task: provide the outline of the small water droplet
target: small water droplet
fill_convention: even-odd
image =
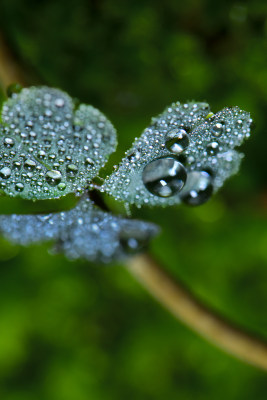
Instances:
[[[172,196],[181,190],[185,184],[187,175],[184,167],[176,158],[172,157],[162,157],[151,162],[145,167],[142,176],[144,184],[148,191],[157,196],[162,197],[168,197]]]
[[[18,192],[22,192],[24,189],[24,185],[21,183],[16,183],[15,188],[16,191]]]
[[[14,161],[13,166],[16,170],[19,170],[21,167],[21,163],[18,161]]]
[[[174,129],[167,133],[167,140],[165,144],[166,148],[173,153],[178,154],[182,153],[189,145],[190,142],[189,137],[187,133],[184,129]]]
[[[200,205],[208,201],[211,196],[213,191],[212,178],[208,172],[204,171],[194,171],[189,173],[188,174],[187,181],[185,186],[180,195],[183,202],[189,205],[195,206]]]
[[[206,150],[207,148],[207,153],[208,155],[212,155],[212,156],[217,154],[219,151],[219,143],[217,142],[212,142],[208,144]]]
[[[43,159],[47,156],[46,155],[45,151],[41,150],[40,150],[37,155],[39,157],[37,158]]]
[[[35,169],[36,165],[37,165],[35,161],[30,159],[26,159],[24,164],[24,168],[27,169],[31,171]]]
[[[4,179],[8,179],[11,175],[11,169],[7,167],[3,167],[0,171],[0,177]]]
[[[73,173],[77,173],[78,169],[78,167],[74,164],[68,164],[66,168],[67,170],[67,172]]]
[[[4,143],[5,147],[10,148],[11,148],[15,145],[15,141],[11,138],[7,137],[4,139]]]
[[[85,160],[85,164],[89,166],[93,166],[94,165],[94,161],[89,157],[88,156]]]
[[[60,171],[55,170],[51,170],[47,172],[45,176],[46,177],[46,181],[52,186],[54,186],[60,183],[62,176],[60,172]]]
[[[63,183],[59,183],[57,187],[60,191],[64,191],[66,188],[66,184],[62,182]]]
[[[215,123],[211,128],[211,131],[212,135],[216,137],[220,137],[223,133],[225,128],[225,123],[223,121]]]
[[[65,100],[61,98],[57,98],[55,101],[55,106],[59,108],[63,107],[65,103],[64,101]]]

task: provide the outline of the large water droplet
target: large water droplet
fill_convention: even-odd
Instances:
[[[225,124],[222,120],[222,122],[218,122],[214,124],[211,128],[211,132],[213,136],[218,137],[220,137],[223,133],[225,128]]]
[[[63,183],[59,183],[57,187],[60,191],[64,191],[66,188],[66,184],[62,182]]]
[[[14,169],[19,170],[21,167],[21,163],[18,161],[14,161],[13,165]]]
[[[47,156],[46,155],[45,151],[41,150],[40,150],[37,155],[38,155],[38,158],[43,159]]]
[[[178,154],[182,153],[189,145],[190,141],[188,135],[184,129],[174,129],[169,132],[168,131],[167,140],[165,144],[166,148],[173,153]]]
[[[65,103],[64,101],[65,100],[61,98],[57,98],[55,101],[55,106],[59,108],[63,107]]]
[[[76,165],[74,164],[68,164],[66,168],[67,170],[67,172],[72,173],[77,173],[78,169]]]
[[[35,161],[30,159],[26,159],[24,165],[25,169],[27,169],[31,171],[35,169],[36,165],[37,165]]]
[[[212,142],[208,144],[206,150],[208,155],[212,155],[212,156],[217,154],[219,151],[219,143],[217,142]]]
[[[4,143],[5,147],[10,148],[11,148],[15,145],[15,141],[11,138],[7,137],[4,139]]]
[[[183,189],[180,196],[184,203],[195,206],[200,205],[208,201],[211,196],[213,191],[212,178],[210,174],[205,171],[194,171],[189,173],[188,172],[187,180],[186,184]]]
[[[162,157],[151,162],[144,168],[143,175],[143,182],[148,191],[157,196],[162,197],[168,197],[172,196],[181,190],[185,184],[187,175],[184,167],[176,158],[172,157]]]
[[[89,157],[88,156],[85,160],[85,164],[88,166],[93,166],[94,165],[94,161]]]
[[[2,177],[4,179],[8,179],[11,175],[11,169],[7,167],[3,167],[0,171],[0,177]]]
[[[60,172],[60,171],[55,170],[51,170],[47,172],[45,178],[46,176],[46,181],[52,186],[54,186],[60,183],[62,176]]]
[[[22,192],[24,189],[24,185],[21,183],[16,183],[15,188],[16,191],[18,192]]]

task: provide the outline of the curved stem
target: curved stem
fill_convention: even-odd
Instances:
[[[247,333],[224,319],[218,314],[201,303],[183,284],[172,277],[151,258],[147,255],[139,255],[127,261],[127,268],[131,273],[151,294],[155,298],[163,305],[178,319],[200,335],[217,346],[236,357],[248,363],[267,371],[267,343],[260,339]]]
[[[208,340],[229,353],[238,358],[255,366],[267,371],[267,343],[256,337],[248,334],[231,323],[226,321],[215,312],[205,306],[179,282],[173,278],[165,271],[153,260],[148,255],[141,255],[129,260],[127,264],[128,269],[151,294],[175,316],[189,327]],[[18,81],[22,84],[26,79],[0,34],[0,81],[5,86]]]
[[[25,81],[25,77],[15,61],[13,56],[12,55],[0,32],[0,82],[6,87],[12,83],[16,82],[20,82],[21,83]]]

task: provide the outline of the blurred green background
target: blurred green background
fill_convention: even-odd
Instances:
[[[204,301],[245,328],[267,338],[267,187],[266,183],[267,43],[267,4],[265,0],[237,3],[231,1],[197,0],[178,1],[68,0],[0,0],[0,29],[18,62],[27,74],[28,84],[45,84],[66,90],[69,94],[102,109],[118,129],[120,149],[111,159],[116,163],[135,137],[149,124],[150,118],[160,112],[173,101],[208,101],[215,112],[226,106],[237,105],[251,113],[255,123],[252,137],[242,148],[246,154],[241,171],[208,203],[198,208],[175,207],[167,209],[134,210],[134,216],[154,221],[162,226],[162,235],[153,241],[151,250],[156,258],[183,281]],[[148,296],[120,265],[102,267],[82,261],[70,262],[60,255],[52,256],[47,252],[48,246],[36,246],[26,249],[14,246],[0,239],[0,398],[4,400],[166,400],[221,400],[261,400],[267,398],[267,376],[263,372],[242,363],[216,349],[179,323]],[[1,213],[13,212],[19,208],[26,212],[31,211],[31,204],[9,201],[0,200]]]

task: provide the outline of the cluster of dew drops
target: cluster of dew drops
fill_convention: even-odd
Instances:
[[[70,97],[60,90],[42,87],[38,88],[23,89],[21,93],[13,93],[10,99],[2,107],[2,125],[0,124],[1,137],[0,150],[0,189],[4,190],[9,196],[14,196],[18,193],[26,192],[24,197],[30,199],[60,197],[64,194],[71,192],[82,193],[87,185],[90,178],[96,175],[110,152],[114,151],[116,144],[115,130],[109,121],[96,109],[90,106],[81,105],[74,114],[72,101]]]
[[[143,204],[158,205],[171,205],[183,202],[189,205],[200,205],[207,201],[215,190],[222,186],[225,180],[238,171],[242,155],[234,150],[236,146],[240,145],[245,138],[249,137],[251,120],[249,113],[242,111],[237,107],[227,108],[214,115],[210,110],[207,103],[195,103],[181,104],[176,102],[156,118],[152,119],[152,123],[134,143],[117,169],[108,179],[105,185],[105,190],[117,198],[139,206]]]

